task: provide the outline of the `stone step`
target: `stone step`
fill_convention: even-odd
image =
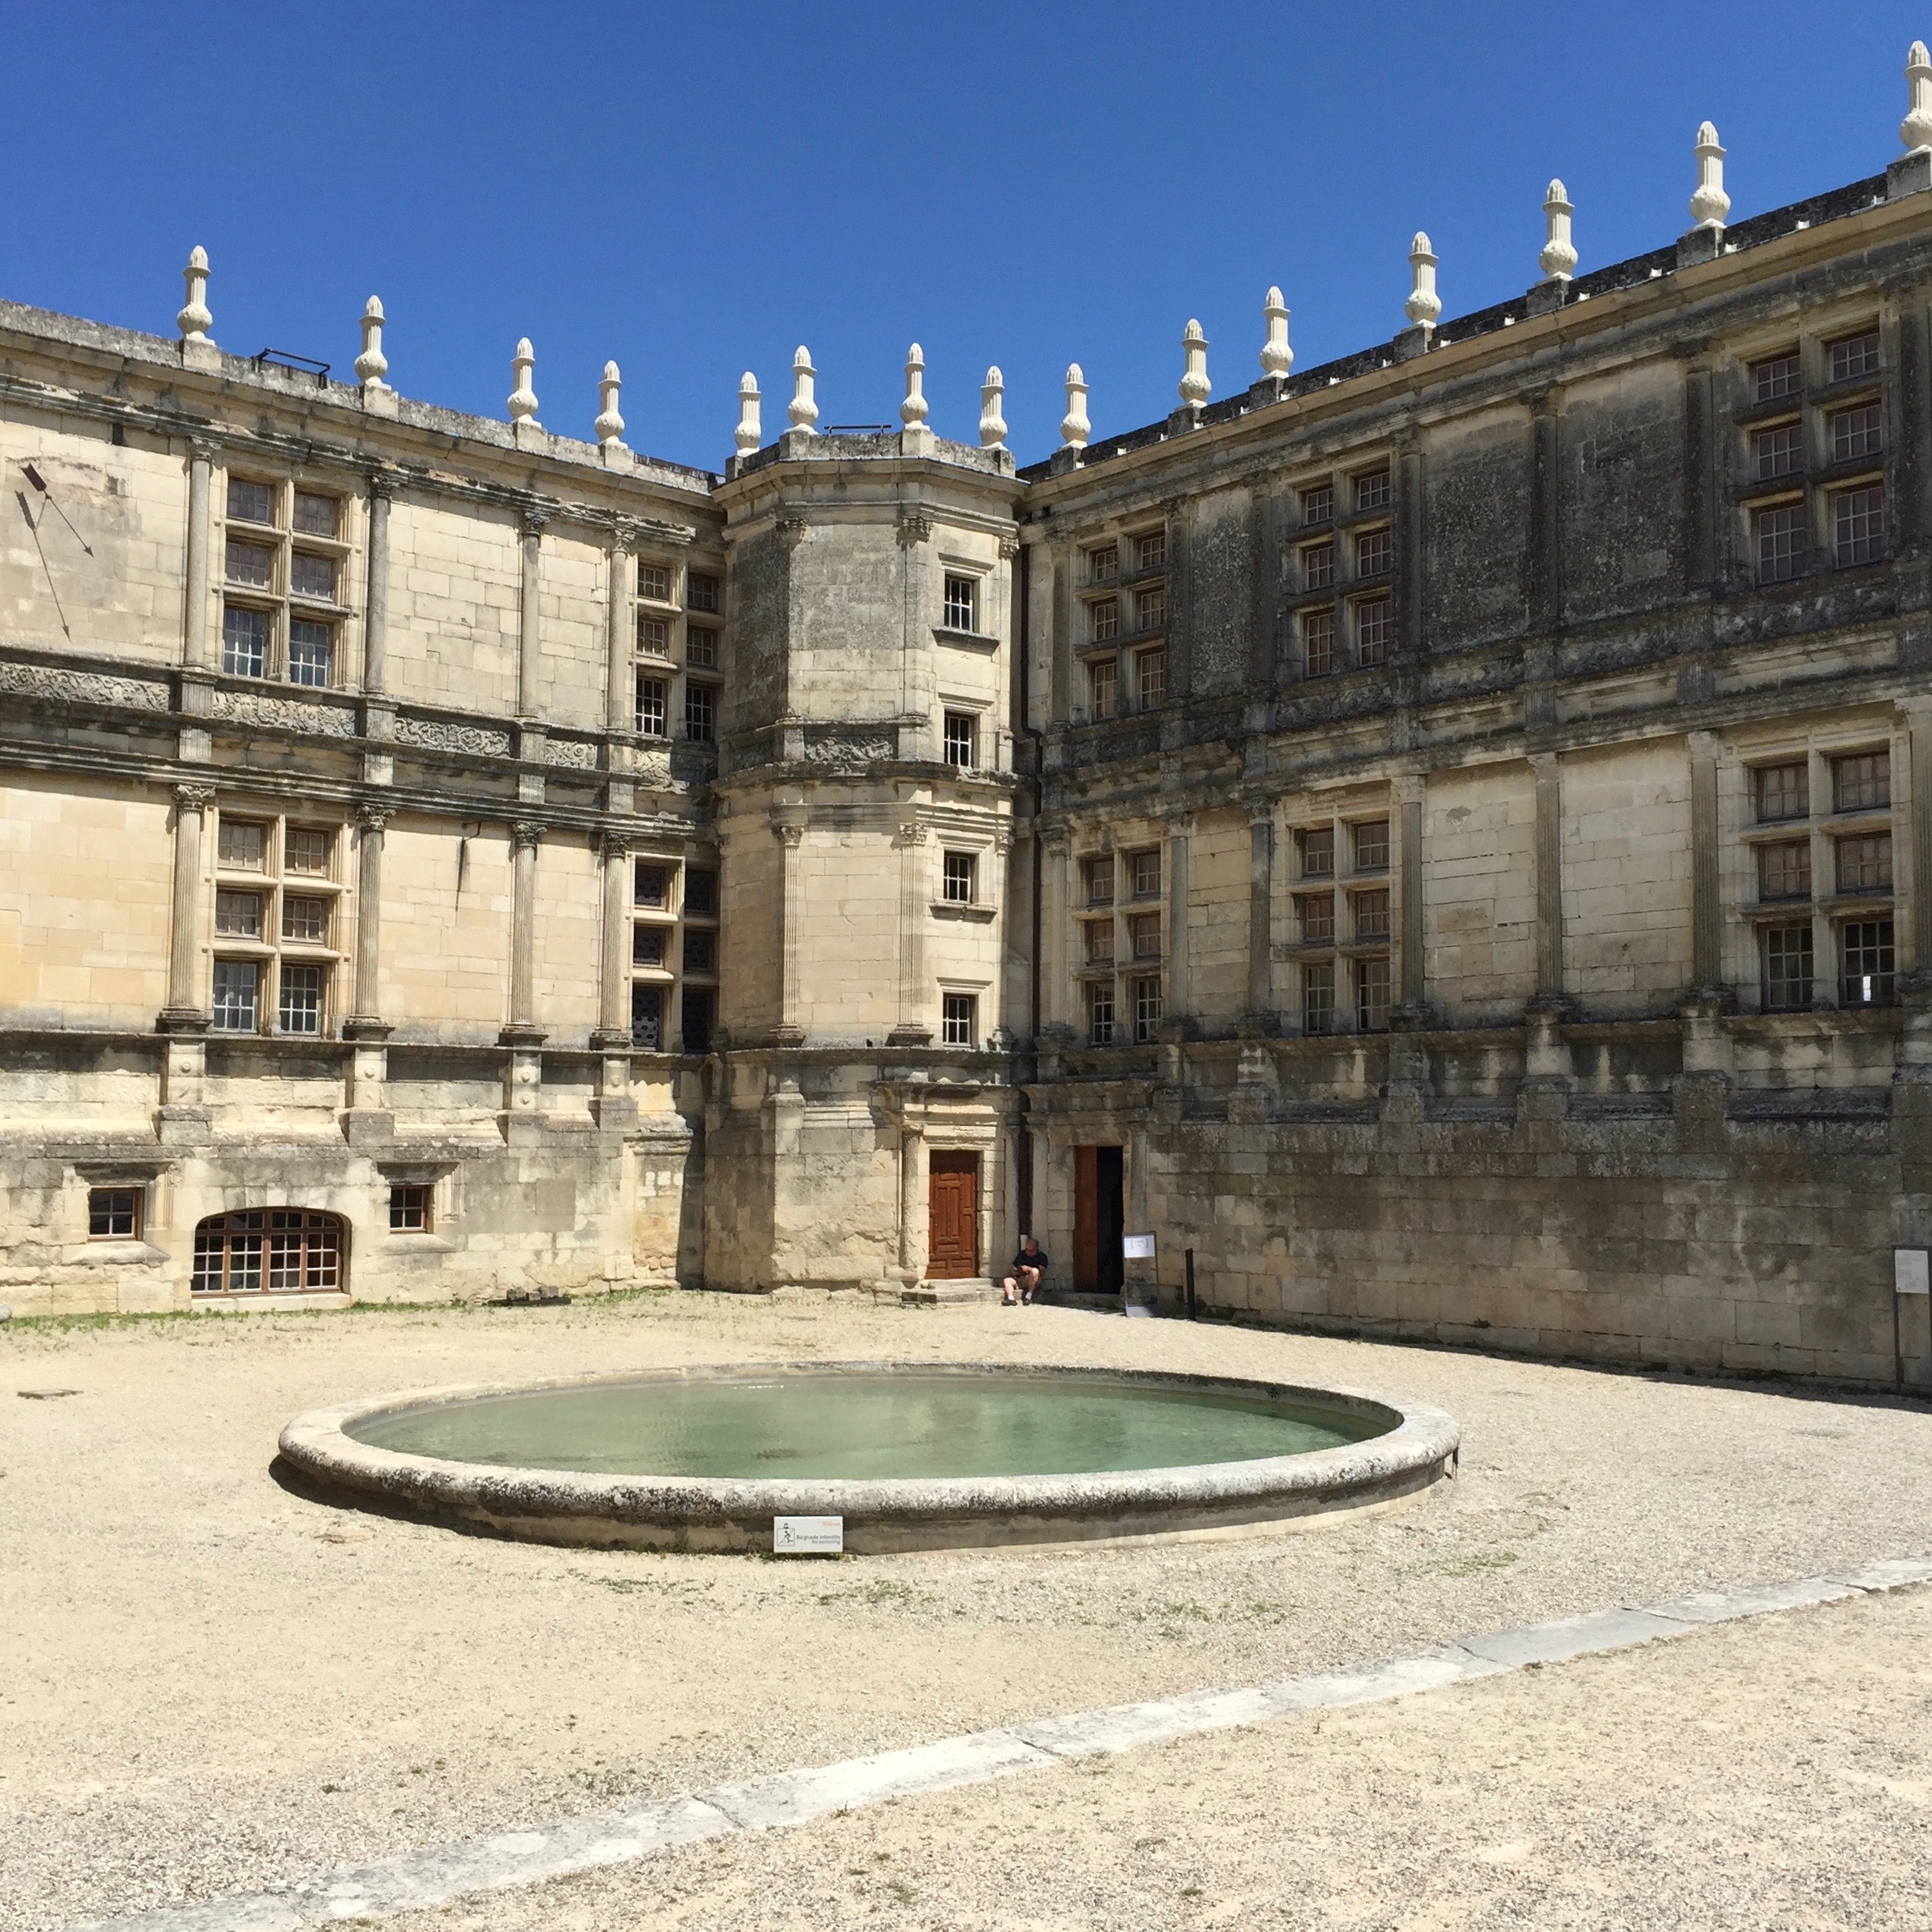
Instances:
[[[925,1279],[902,1288],[899,1298],[903,1305],[939,1305],[998,1300],[1001,1294],[1000,1281],[988,1276],[938,1279]]]

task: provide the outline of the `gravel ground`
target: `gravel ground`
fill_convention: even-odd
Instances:
[[[1932,1589],[1707,1631],[1641,1651],[1553,1666],[1383,1705],[1305,1717],[833,1818],[801,1831],[749,1834],[641,1865],[477,1900],[409,1921],[422,1932],[606,1932],[615,1926],[754,1932],[865,1925],[946,1932],[1168,1932],[1171,1927],[1346,1928],[1362,1932],[1762,1932],[1770,1926],[1821,1932],[1912,1932],[1932,1926],[1925,1842],[1932,1781]]]
[[[1416,1648],[1461,1632],[1932,1547],[1932,1415],[1919,1407],[1167,1322],[1129,1322],[1049,1309],[902,1310],[813,1296],[756,1300],[671,1294],[539,1311],[437,1310],[71,1324],[15,1323],[0,1331],[0,1625],[11,1637],[0,1690],[0,1929],[37,1928],[217,1894],[531,1819],[931,1739],[1036,1714],[1268,1677]],[[435,1382],[714,1361],[877,1356],[1162,1366],[1355,1384],[1441,1404],[1464,1425],[1462,1477],[1431,1499],[1281,1535],[1049,1551],[859,1558],[834,1564],[559,1550],[485,1540],[317,1505],[278,1489],[267,1473],[282,1422],[320,1404]],[[1203,1742],[1178,1749],[1240,1760],[1241,1745]],[[1252,1800],[1278,1813],[1283,1792],[1261,1780]],[[725,1848],[684,1861],[761,1857]]]

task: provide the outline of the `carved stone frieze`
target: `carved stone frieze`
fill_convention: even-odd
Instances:
[[[574,740],[550,739],[544,746],[544,762],[550,765],[586,770],[595,769],[597,762],[597,748],[596,744]]]
[[[891,727],[817,726],[807,727],[801,753],[805,762],[856,770],[872,763],[895,759],[898,755],[897,731]]]
[[[420,718],[401,713],[395,719],[395,736],[398,742],[442,751],[502,757],[511,755],[511,735],[507,729]]]
[[[170,709],[170,689],[165,680],[153,680],[61,667],[0,662],[0,690],[19,692],[27,696],[165,712]]]
[[[284,697],[276,692],[218,689],[212,694],[211,714],[215,718],[329,736],[354,736],[356,722],[351,709]]]

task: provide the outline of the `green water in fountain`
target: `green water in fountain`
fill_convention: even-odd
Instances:
[[[1297,1407],[1236,1395],[1154,1387],[1102,1379],[890,1374],[605,1384],[511,1394],[399,1412],[352,1425],[348,1433],[369,1447],[463,1462],[617,1475],[786,1479],[905,1479],[1086,1473],[1248,1460],[1325,1449],[1384,1434],[1387,1424],[1343,1411]]]

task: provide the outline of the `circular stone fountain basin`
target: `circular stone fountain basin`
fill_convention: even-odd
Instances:
[[[1158,1373],[972,1365],[865,1363],[703,1369],[517,1385],[435,1390],[338,1405],[297,1417],[280,1438],[283,1460],[332,1496],[518,1537],[574,1545],[722,1550],[770,1549],[775,1516],[840,1516],[847,1550],[869,1552],[1149,1534],[1274,1521],[1387,1500],[1428,1486],[1453,1468],[1459,1432],[1445,1412],[1357,1391]]]

